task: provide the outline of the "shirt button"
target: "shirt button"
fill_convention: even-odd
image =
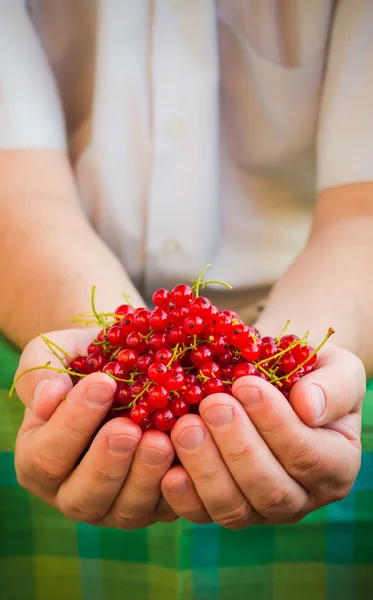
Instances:
[[[185,124],[183,120],[176,118],[172,118],[174,119],[170,119],[167,125],[167,130],[169,134],[175,137],[176,137],[180,136],[183,132],[185,128]]]
[[[181,252],[181,248],[179,244],[176,240],[170,239],[163,241],[163,243],[161,249],[162,250],[162,254],[167,257],[171,257],[173,255]]]

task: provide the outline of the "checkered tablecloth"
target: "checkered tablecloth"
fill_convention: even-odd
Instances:
[[[14,473],[13,452],[16,435],[22,416],[22,404],[16,399],[9,402],[7,394],[18,360],[18,353],[0,339],[0,600],[290,600],[373,600],[373,383],[369,384],[365,402],[363,436],[364,451],[361,471],[353,491],[347,499],[324,508],[310,515],[298,525],[274,527],[255,527],[239,532],[231,532],[214,525],[196,526],[181,520],[171,524],[159,524],[143,530],[127,532],[71,523],[60,514],[19,487]]]

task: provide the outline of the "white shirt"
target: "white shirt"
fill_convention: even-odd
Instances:
[[[317,191],[332,186],[373,179],[373,0],[111,0],[29,0],[0,0],[0,149],[66,148],[70,151],[82,202],[94,227],[122,261],[135,282],[149,289],[162,283],[195,277],[205,263],[213,262],[210,277],[229,280],[238,289],[270,284],[282,274],[306,241]]]

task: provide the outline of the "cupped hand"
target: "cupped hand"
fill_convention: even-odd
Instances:
[[[320,353],[316,370],[297,382],[292,390],[289,401],[273,386],[264,380],[256,377],[244,377],[233,385],[234,397],[224,394],[216,394],[203,400],[200,407],[200,415],[186,415],[179,419],[172,432],[172,441],[182,465],[171,468],[163,477],[162,486],[163,495],[176,514],[197,523],[215,522],[230,529],[241,529],[254,524],[272,524],[295,523],[315,509],[346,497],[351,489],[359,471],[361,456],[361,409],[366,387],[365,371],[362,363],[356,356],[341,348],[331,346]]]
[[[24,419],[17,438],[15,453],[15,468],[20,485],[61,511],[68,519],[104,526],[131,529],[144,527],[158,521],[171,521],[178,518],[161,495],[161,480],[170,467],[174,457],[174,451],[170,438],[164,433],[157,431],[149,431],[143,434],[140,428],[127,418],[119,417],[107,422],[100,428],[112,404],[116,386],[115,380],[104,374],[96,373],[88,376],[73,387],[69,375],[43,369],[26,373],[19,381],[16,388],[18,395],[26,407]],[[61,364],[41,339],[37,338],[28,345],[22,354],[17,375],[28,369],[50,362],[50,366],[61,368]],[[94,335],[93,330],[69,330],[47,334],[49,338],[73,355],[84,352]]]

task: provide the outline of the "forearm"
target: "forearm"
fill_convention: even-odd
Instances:
[[[274,287],[267,304],[257,323],[259,329],[267,334],[279,333],[287,320],[291,319],[291,331],[302,335],[308,329],[311,333],[310,338],[313,343],[321,341],[330,326],[337,330],[331,341],[357,354],[364,362],[368,375],[373,374],[373,347],[371,342],[373,333],[373,276],[372,272],[373,238],[372,184],[362,184],[339,189],[330,190],[321,195],[316,210],[312,232],[308,244],[289,269]],[[354,202],[349,204],[352,193]]]
[[[0,183],[0,272],[0,329],[15,343],[22,347],[39,332],[72,327],[72,317],[80,311],[90,311],[90,294],[92,286],[96,286],[97,308],[108,310],[121,303],[121,290],[129,294],[136,305],[142,302],[119,262],[91,228],[80,208],[68,161],[61,153],[45,152],[18,153],[17,158],[9,153],[0,156],[2,179]]]

